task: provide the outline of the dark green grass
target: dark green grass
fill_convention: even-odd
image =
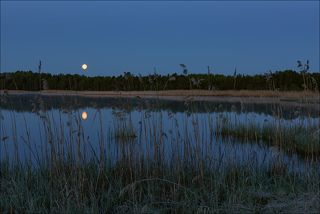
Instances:
[[[11,168],[3,163],[1,167],[1,189],[0,196],[1,200],[0,207],[1,212],[61,213],[102,213],[142,213],[159,212],[163,213],[172,212],[176,213],[231,212],[241,213],[254,212],[289,211],[315,213],[319,208],[319,183],[320,176],[314,170],[302,175],[291,173],[282,165],[276,164],[268,168],[252,169],[250,165],[240,167],[232,164],[222,169],[205,170],[203,176],[196,170],[183,165],[168,167],[159,167],[159,163],[152,163],[149,168],[135,166],[125,161],[113,167],[100,167],[93,162],[77,167],[61,163],[58,167],[32,169],[17,167]]]

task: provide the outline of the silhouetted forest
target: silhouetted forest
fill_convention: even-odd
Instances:
[[[182,74],[175,73],[171,75],[160,75],[156,73],[146,76],[137,75],[127,72],[119,76],[101,76],[91,77],[75,74],[63,74],[53,75],[49,73],[37,73],[30,71],[18,71],[14,73],[2,73],[0,77],[1,89],[16,90],[27,90],[34,91],[47,89],[56,90],[88,90],[105,91],[109,90],[118,91],[126,91],[135,90],[139,91],[148,90],[164,90],[187,89],[222,90],[228,90],[233,89],[238,90],[242,89],[251,90],[302,90],[306,89],[319,91],[320,77],[320,73],[297,72],[290,70],[270,72],[263,74],[252,75],[236,74],[227,76],[219,74],[212,74],[209,72],[206,74],[188,74],[185,68]]]

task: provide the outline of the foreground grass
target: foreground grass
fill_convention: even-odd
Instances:
[[[1,200],[0,207],[0,212],[12,212],[69,213],[87,212],[92,213],[136,213],[165,212],[182,213],[225,212],[236,213],[259,212],[266,213],[275,212],[316,213],[320,210],[319,187],[319,174],[311,171],[303,175],[289,173],[281,164],[276,164],[269,168],[253,169],[249,165],[240,167],[235,165],[231,165],[223,169],[206,170],[201,177],[201,172],[187,166],[166,166],[159,167],[159,163],[153,162],[148,168],[124,161],[125,165],[120,163],[113,167],[102,167],[92,163],[80,166],[71,165],[64,163],[54,166],[35,169],[16,167],[11,168],[5,164],[1,165],[0,173],[1,187],[0,196]]]

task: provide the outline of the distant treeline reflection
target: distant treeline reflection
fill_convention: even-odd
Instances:
[[[152,111],[169,111],[174,113],[181,112],[195,112],[199,113],[216,112],[228,112],[247,113],[254,112],[260,114],[264,114],[272,116],[276,116],[281,110],[281,117],[287,119],[292,119],[304,116],[319,117],[319,109],[316,104],[310,105],[301,105],[297,103],[288,104],[272,103],[254,103],[232,102],[210,101],[189,101],[191,100],[180,101],[156,99],[122,98],[92,97],[70,96],[57,96],[35,95],[5,95],[1,96],[0,108],[20,112],[38,112],[39,110],[46,111],[54,109],[58,109],[64,111],[71,111],[86,108],[102,109],[103,108],[112,108],[127,111],[151,110]]]
[[[181,74],[174,73],[170,75],[161,75],[154,73],[147,76],[135,75],[129,72],[125,72],[119,76],[101,76],[91,77],[75,74],[62,74],[54,75],[47,73],[35,73],[31,71],[18,71],[14,73],[4,73],[0,74],[1,89],[16,90],[25,90],[36,91],[40,89],[63,90],[83,90],[106,91],[129,91],[134,90],[138,91],[149,90],[165,90],[188,89],[223,90],[283,90],[301,90],[305,89],[312,90],[319,90],[320,78],[320,73],[296,72],[289,69],[284,71],[270,72],[263,74],[252,75],[236,74],[227,76],[219,74],[213,74],[209,72],[206,74],[189,74],[185,72]]]

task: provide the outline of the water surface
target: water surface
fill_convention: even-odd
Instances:
[[[66,96],[10,95],[1,97],[0,113],[1,129],[1,137],[0,152],[2,161],[30,163],[34,166],[39,166],[50,162],[50,158],[56,156],[66,161],[70,160],[82,163],[92,160],[104,160],[112,166],[125,157],[134,160],[161,160],[168,164],[177,161],[193,164],[197,158],[206,158],[208,167],[222,167],[231,164],[241,165],[250,163],[257,167],[267,167],[277,161],[284,162],[289,170],[296,171],[304,170],[315,163],[304,159],[295,154],[287,154],[260,141],[248,141],[227,137],[218,136],[213,132],[220,129],[220,125],[225,122],[235,126],[239,123],[255,124],[259,127],[267,123],[276,126],[280,123],[285,126],[319,126],[319,111],[318,106],[295,103],[283,105],[279,103],[256,103],[212,101],[194,101],[187,98],[181,101],[158,99],[124,98],[102,98]]]

